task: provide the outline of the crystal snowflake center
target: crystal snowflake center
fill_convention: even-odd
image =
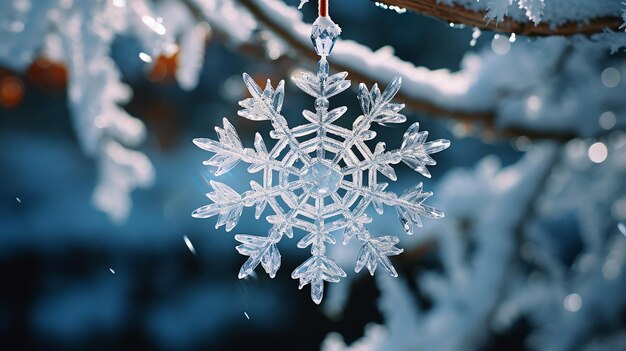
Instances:
[[[303,181],[305,189],[309,192],[323,197],[329,195],[337,190],[342,179],[342,175],[338,170],[333,168],[327,161],[316,161],[304,169],[300,175],[300,179]]]

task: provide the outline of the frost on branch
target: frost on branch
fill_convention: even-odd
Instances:
[[[0,2],[0,62],[16,71],[24,71],[40,55],[64,64],[68,72],[68,104],[78,141],[86,154],[97,160],[99,171],[98,180],[92,198],[94,205],[108,214],[116,222],[124,221],[132,207],[130,194],[134,189],[149,186],[154,178],[152,164],[145,155],[132,149],[142,143],[146,136],[145,126],[140,120],[128,114],[121,106],[129,102],[133,92],[122,82],[120,72],[111,56],[111,48],[117,36],[130,36],[137,39],[147,60],[155,60],[161,55],[177,54],[179,62],[175,77],[182,88],[189,90],[196,86],[204,57],[205,40],[211,28],[206,22],[198,21],[197,15],[205,15],[212,25],[227,32],[232,42],[245,42],[256,24],[247,13],[232,17],[232,12],[241,10],[231,1],[195,1],[183,2],[167,0],[161,1],[137,0],[60,1],[56,0],[22,0]],[[190,5],[195,5],[200,13],[195,13]]]
[[[536,25],[540,23],[545,5],[543,0],[518,0],[518,5],[520,10],[524,11],[525,16]],[[512,0],[487,0],[486,4],[487,10],[486,18],[490,20],[495,20],[498,22],[502,22],[504,18],[509,12],[509,8],[512,4]]]
[[[525,10],[525,15],[537,25],[541,20],[543,9],[545,7],[544,0],[519,0],[519,8]]]
[[[503,21],[507,17],[517,22],[522,23],[532,21],[532,24],[537,25],[541,22],[545,22],[551,26],[557,26],[569,22],[580,23],[584,23],[590,20],[605,17],[616,17],[616,12],[619,8],[620,1],[608,0],[596,0],[591,2],[587,0],[496,0],[478,1],[456,0],[446,0],[445,3],[451,5],[459,5],[471,10],[478,11],[486,11],[486,20],[494,20],[499,23]]]
[[[182,87],[189,89],[195,86],[202,59],[206,29],[190,19],[192,13],[179,2],[166,1],[155,4],[146,0],[120,1],[76,1],[72,2],[47,0],[37,1],[22,0],[18,1],[3,1],[0,5],[0,31],[3,39],[0,45],[0,61],[19,71],[25,70],[37,56],[42,54],[53,60],[63,62],[68,70],[68,103],[79,142],[86,153],[98,161],[99,177],[92,198],[94,205],[108,214],[111,219],[118,222],[123,221],[129,213],[131,205],[130,193],[136,188],[149,186],[153,179],[153,168],[147,157],[142,153],[131,150],[145,139],[146,131],[143,123],[126,112],[120,105],[127,103],[132,95],[130,88],[121,81],[120,73],[111,56],[111,47],[117,35],[132,35],[139,39],[145,53],[155,58],[162,54],[171,54],[176,47],[176,38],[181,37],[180,53],[181,67],[177,72],[177,78]]]
[[[209,182],[214,191],[207,194],[212,203],[195,210],[192,216],[203,218],[219,215],[217,226],[225,225],[228,232],[236,225],[244,207],[254,207],[257,219],[269,209],[272,213],[265,218],[272,225],[267,237],[245,234],[234,236],[241,244],[236,249],[248,258],[239,272],[240,279],[247,276],[260,264],[272,278],[280,268],[281,258],[277,245],[283,236],[294,237],[294,230],[305,233],[296,245],[301,249],[310,248],[311,257],[294,270],[291,277],[300,281],[299,288],[311,284],[311,298],[319,304],[323,298],[324,282],[336,283],[347,274],[326,253],[326,245],[336,245],[336,236],[343,237],[344,245],[354,237],[363,243],[356,260],[355,272],[360,272],[365,266],[372,275],[379,266],[393,276],[398,275],[389,258],[402,252],[396,245],[399,241],[398,237],[390,235],[371,236],[365,225],[373,220],[365,212],[371,206],[380,214],[386,206],[395,207],[408,234],[412,234],[414,227],[422,225],[421,217],[442,218],[442,212],[423,203],[432,193],[423,191],[421,183],[399,196],[386,190],[387,183],[378,181],[379,174],[393,181],[397,179],[393,166],[402,161],[424,176],[431,176],[425,168],[436,163],[429,155],[443,150],[449,146],[447,139],[426,142],[427,132],[419,132],[417,122],[406,133],[400,149],[387,151],[381,141],[372,152],[365,142],[377,136],[371,129],[373,123],[380,125],[403,123],[407,118],[398,112],[404,107],[391,101],[400,88],[401,80],[395,78],[383,92],[375,85],[370,89],[361,83],[358,96],[363,114],[355,119],[350,130],[333,123],[347,111],[346,107],[330,108],[329,99],[350,87],[346,72],[330,75],[327,61],[323,58],[318,64],[317,74],[303,73],[294,79],[295,84],[303,91],[315,98],[315,111],[304,110],[303,115],[308,123],[290,128],[281,112],[284,96],[284,81],[274,89],[269,81],[263,90],[247,73],[242,77],[252,97],[240,101],[239,116],[254,121],[268,121],[274,126],[269,136],[276,141],[269,151],[260,133],[255,135],[254,148],[245,148],[231,123],[225,118],[223,128],[217,127],[218,141],[203,138],[193,139],[196,145],[214,155],[204,163],[217,169],[216,176],[229,171],[240,162],[249,164],[248,171],[262,173],[262,184],[252,181],[250,190],[240,195],[228,186],[216,181]]]
[[[498,22],[502,22],[505,16],[508,12],[508,9],[512,2],[512,0],[486,0],[487,8],[487,13],[486,17],[491,20],[495,19]]]

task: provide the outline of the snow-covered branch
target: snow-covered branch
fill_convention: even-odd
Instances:
[[[596,2],[593,6],[588,6],[590,1],[546,0],[521,0],[513,2],[510,0],[471,1],[463,0],[375,0],[385,6],[393,6],[410,10],[456,24],[460,24],[486,30],[532,36],[550,36],[555,35],[564,36],[581,34],[588,35],[599,33],[609,30],[617,31],[625,21],[618,15],[620,8],[620,2],[609,0]]]
[[[116,37],[126,35],[137,38],[143,50],[138,58],[149,64],[161,55],[170,55],[178,51],[179,63],[175,78],[183,89],[193,89],[196,85],[204,57],[204,43],[208,31],[204,22],[192,20],[194,13],[191,8],[178,1],[120,0],[105,0],[74,2],[52,0],[3,1],[0,5],[0,63],[21,73],[40,55],[64,64],[69,71],[68,92],[68,105],[79,142],[85,153],[97,161],[99,174],[92,200],[94,205],[106,213],[116,222],[125,221],[132,204],[130,193],[137,188],[149,186],[154,178],[151,162],[143,153],[130,149],[144,142],[147,133],[143,122],[127,113],[121,106],[131,99],[132,91],[121,79],[121,74],[111,56],[111,47]],[[229,29],[229,37],[246,41],[250,32],[239,17],[236,26],[231,24],[236,20],[222,14],[232,13],[234,4],[229,1],[222,2],[202,1],[204,12],[211,20],[212,25]]]
[[[603,72],[600,67],[622,66],[623,62],[606,54],[608,45],[614,52],[626,45],[626,33],[603,33],[594,35],[592,40],[581,39],[571,40],[561,37],[538,39],[533,42],[518,40],[512,45],[507,42],[506,51],[485,50],[478,54],[467,54],[461,64],[461,70],[454,72],[417,67],[395,56],[392,48],[384,47],[376,51],[351,41],[337,41],[330,64],[339,71],[348,71],[354,80],[371,84],[377,81],[386,82],[396,75],[403,79],[403,87],[396,98],[412,108],[433,116],[449,118],[474,125],[477,129],[503,137],[518,136],[539,139],[547,138],[565,140],[578,136],[594,136],[605,133],[592,116],[601,116],[606,106],[614,106],[615,110],[626,111],[626,101],[622,97],[623,81],[616,86],[606,85],[599,78]],[[313,60],[317,57],[310,47],[310,26],[302,22],[300,12],[277,0],[238,0],[256,19],[262,27],[278,37],[300,56]],[[592,58],[583,69],[570,67],[573,63]],[[577,96],[585,96],[586,107],[576,107]],[[616,127],[623,128],[626,122],[622,115]],[[565,81],[569,82],[566,90],[561,88]]]

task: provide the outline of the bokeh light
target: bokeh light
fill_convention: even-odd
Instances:
[[[588,150],[588,156],[591,161],[595,163],[601,163],[605,161],[608,155],[608,150],[605,144],[601,142],[598,142],[591,145]]]
[[[603,129],[608,130],[612,129],[615,126],[616,122],[616,118],[615,114],[611,111],[607,111],[603,113],[602,113],[599,118],[599,124]]]
[[[582,297],[577,293],[573,293],[566,296],[563,302],[564,307],[567,311],[571,312],[575,312],[579,311],[582,306],[583,302]]]
[[[0,79],[0,105],[6,108],[11,108],[16,106],[22,101],[24,93],[24,86],[22,80],[16,76],[11,75]]]
[[[601,75],[601,80],[603,85],[608,88],[613,88],[620,84],[621,78],[621,76],[620,71],[613,67],[609,67],[605,69],[604,69]]]
[[[495,34],[493,38],[491,43],[491,47],[494,52],[499,55],[504,55],[508,53],[511,47],[511,43],[507,37],[502,35],[496,34]]]

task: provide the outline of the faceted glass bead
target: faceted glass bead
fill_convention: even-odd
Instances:
[[[317,54],[323,57],[329,55],[333,48],[335,43],[341,32],[341,28],[337,25],[328,17],[320,17],[313,23],[311,34],[311,40]]]

